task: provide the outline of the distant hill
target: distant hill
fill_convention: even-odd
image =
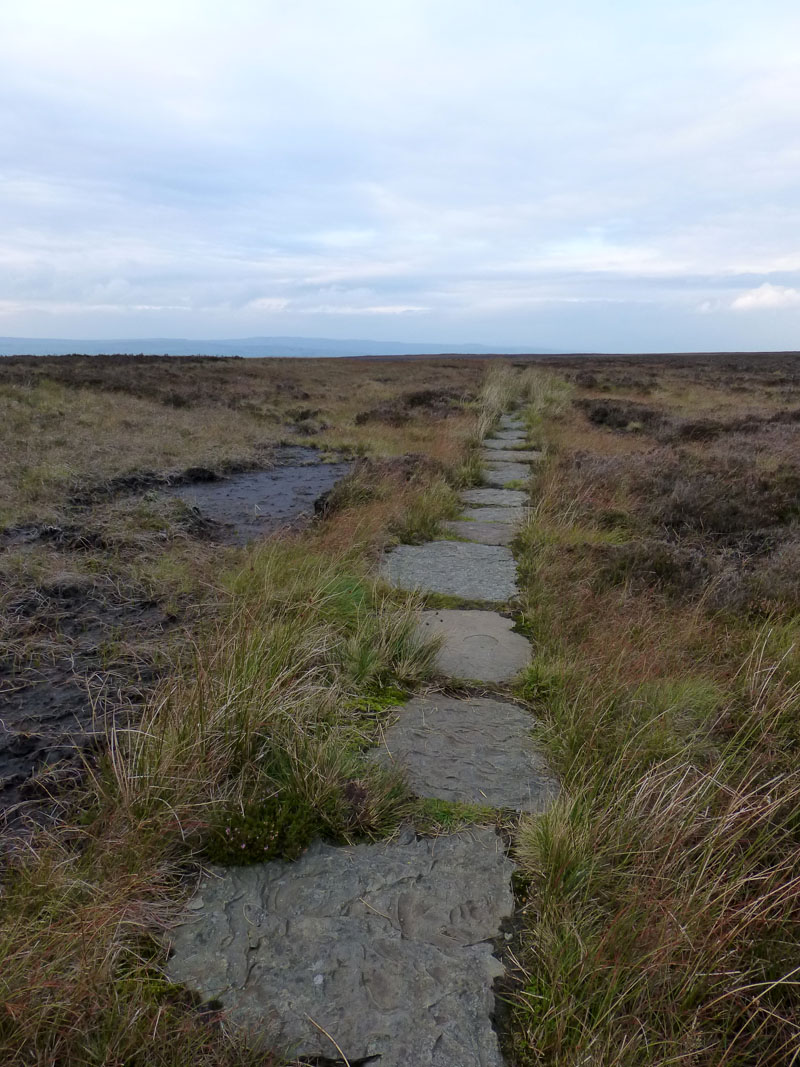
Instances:
[[[173,338],[119,339],[86,340],[82,339],[0,337],[0,356],[16,355],[117,354],[238,356],[247,357],[297,357],[386,356],[450,354],[486,355],[493,354],[549,354],[552,350],[531,348],[452,343],[411,343],[350,339],[346,340],[296,337],[256,337],[239,339],[197,340]]]

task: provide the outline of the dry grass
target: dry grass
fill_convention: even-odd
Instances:
[[[795,522],[782,487],[798,468],[788,430],[783,430],[782,460],[753,478],[751,465],[735,461],[736,444],[722,434],[708,450],[654,442],[646,432],[588,425],[584,407],[568,407],[537,420],[550,454],[539,475],[530,520],[518,539],[527,623],[536,640],[536,656],[519,689],[542,722],[541,736],[562,776],[564,797],[548,814],[521,825],[517,853],[529,883],[519,958],[521,986],[515,1017],[513,1062],[521,1064],[742,1065],[794,1063],[800,1047],[800,866],[798,732],[800,706],[799,603],[784,557],[795,539]],[[699,396],[690,401],[698,368],[597,362],[580,364],[591,395],[615,390],[639,393],[665,424],[690,410],[743,412],[742,396],[719,383],[716,410],[707,395],[716,388],[704,373]],[[766,575],[765,560],[771,561],[772,594],[743,610],[729,588],[750,588],[755,576]],[[728,582],[727,600],[720,600],[720,582]],[[764,556],[763,527],[771,531]]]
[[[151,470],[177,470],[191,465],[219,467],[230,461],[253,463],[267,459],[266,447],[280,436],[251,417],[222,408],[206,407],[176,409],[148,400],[85,389],[70,388],[44,381],[34,387],[6,386],[0,392],[0,446],[6,459],[0,472],[0,496],[3,500],[0,525],[29,521],[54,521],[63,514],[67,496],[103,482],[110,477]]]
[[[51,520],[61,514],[67,495],[112,477],[147,470],[169,470],[201,465],[218,468],[228,462],[259,465],[267,462],[269,447],[279,441],[303,441],[389,456],[427,450],[433,413],[442,413],[436,403],[411,407],[409,422],[395,426],[381,420],[359,425],[358,414],[381,406],[390,409],[410,393],[451,396],[456,418],[464,401],[476,395],[485,367],[476,360],[385,361],[353,360],[225,360],[166,357],[20,357],[0,361],[0,446],[6,459],[0,474],[0,527],[16,522]]]
[[[105,752],[88,758],[83,782],[55,795],[60,823],[19,838],[5,873],[0,932],[4,996],[0,1016],[0,1060],[4,1063],[92,1065],[269,1064],[272,1058],[228,1033],[223,1018],[192,1003],[190,995],[164,981],[165,931],[188,893],[201,861],[295,856],[314,835],[345,841],[389,833],[412,806],[403,783],[363,758],[388,707],[429,672],[433,648],[416,640],[411,598],[385,592],[370,573],[377,554],[390,540],[431,529],[452,506],[450,483],[459,482],[467,442],[475,442],[477,416],[466,403],[444,420],[416,404],[405,424],[355,423],[361,407],[389,404],[409,391],[409,365],[351,363],[191,366],[201,379],[178,403],[163,395],[156,365],[108,366],[88,362],[80,373],[97,368],[103,382],[17,383],[6,388],[62,398],[88,414],[81,432],[96,439],[96,450],[78,454],[38,433],[13,474],[19,514],[74,516],[75,538],[98,534],[82,548],[65,539],[16,547],[3,558],[12,585],[7,601],[18,664],[47,649],[52,661],[74,654],[65,631],[58,639],[46,628],[53,612],[46,588],[111,589],[124,601],[156,592],[160,602],[182,606],[185,635],[160,682],[151,679],[149,700],[127,723],[110,724]],[[331,429],[310,428],[374,456],[325,520],[302,534],[241,551],[201,542],[177,511],[145,498],[101,500],[74,514],[64,497],[76,488],[137,466],[242,460],[244,445],[274,434],[266,411],[243,413],[237,391],[252,397],[258,381],[266,388],[277,373],[293,404],[323,393]],[[36,500],[17,475],[26,465],[63,447],[74,466],[49,482]],[[478,381],[474,362],[443,367],[413,364],[415,386],[439,381],[467,396]],[[84,609],[63,600],[61,622],[71,628]],[[217,405],[202,405],[209,372],[215,380]],[[42,606],[40,614],[18,615],[20,596]],[[127,432],[132,444],[121,455],[116,443]],[[162,366],[178,377],[184,368]]]
[[[780,1065],[795,1062],[800,1041],[797,946],[800,941],[799,607],[791,575],[796,522],[782,507],[796,455],[792,425],[765,424],[743,435],[715,425],[712,444],[657,437],[644,426],[618,429],[594,425],[572,399],[622,395],[654,407],[671,433],[687,419],[765,415],[781,406],[793,368],[783,364],[718,371],[696,363],[580,362],[567,387],[557,373],[496,367],[480,398],[443,417],[443,395],[478,396],[478,363],[212,361],[57,364],[67,382],[31,385],[17,363],[9,389],[92,391],[100,453],[46,484],[32,514],[61,513],[72,485],[120,472],[128,456],[107,457],[122,428],[103,440],[106,403],[144,405],[131,450],[141,458],[166,445],[145,441],[156,420],[208,411],[202,398],[213,385],[220,435],[233,417],[244,442],[250,429],[345,443],[371,457],[342,490],[325,522],[295,538],[242,551],[204,546],[169,513],[107,500],[82,512],[80,528],[104,533],[91,551],[55,544],[6,558],[13,588],[42,590],[67,564],[99,584],[113,577],[122,593],[164,585],[171,601],[214,607],[139,718],[112,732],[106,757],[90,764],[84,789],[61,795],[63,824],[31,836],[6,871],[0,934],[5,999],[0,1019],[0,1060],[13,1064],[149,1065],[270,1063],[163,978],[163,931],[189,891],[201,856],[217,856],[231,838],[247,859],[296,852],[312,832],[343,840],[386,834],[410,807],[402,783],[382,775],[362,759],[388,705],[429,671],[432,650],[415,641],[408,598],[389,595],[371,577],[370,564],[392,539],[429,535],[452,506],[452,487],[470,480],[481,435],[509,403],[524,400],[532,440],[546,448],[529,522],[518,537],[524,616],[537,652],[517,694],[530,705],[564,785],[563,797],[546,816],[522,820],[516,845],[525,891],[510,1061],[517,1065]],[[177,464],[222,457],[211,436],[195,438]],[[720,529],[720,499],[736,501],[739,526]],[[721,582],[749,591],[744,608],[719,597]],[[732,460],[748,441],[762,481]],[[437,824],[478,814],[425,811]],[[432,389],[436,414],[408,397]],[[49,455],[51,429],[26,458]],[[752,523],[769,513],[769,539]],[[23,483],[17,503],[32,501]]]
[[[190,888],[192,864],[205,853],[221,859],[219,840],[233,832],[238,858],[263,859],[299,847],[320,833],[337,841],[390,832],[411,806],[403,784],[361,755],[374,740],[383,709],[429,671],[433,648],[417,641],[410,598],[387,597],[369,576],[356,551],[341,559],[320,551],[313,537],[254,548],[228,580],[229,603],[218,626],[198,644],[193,670],[166,681],[135,724],[110,730],[107,752],[83,787],[64,798],[66,817],[61,829],[33,835],[6,872],[2,928],[5,1011],[0,1017],[0,1058],[4,1063],[183,1064],[188,1051],[202,1063],[266,1062],[229,1037],[217,1020],[195,1014],[186,996],[163,980],[164,947],[158,935]],[[268,831],[277,810],[282,820],[277,846]]]

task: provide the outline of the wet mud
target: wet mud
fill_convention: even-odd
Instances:
[[[134,714],[159,674],[152,656],[152,646],[176,625],[177,619],[151,600],[125,600],[110,581],[89,582],[65,578],[11,605],[17,639],[26,646],[25,658],[9,657],[0,663],[0,810],[39,807],[82,774],[85,759],[103,748],[106,726],[126,715]]]
[[[236,544],[244,544],[268,535],[282,528],[301,526],[314,515],[316,502],[353,468],[350,462],[321,463],[316,450],[302,447],[288,447],[278,451],[276,466],[268,470],[254,471],[214,480],[172,487],[164,491],[166,495],[176,497],[199,512],[202,517],[218,525],[220,539]]]
[[[157,601],[138,598],[118,588],[112,580],[69,573],[67,555],[65,573],[48,585],[33,587],[6,606],[5,626],[11,640],[7,654],[0,661],[0,815],[9,825],[21,814],[41,814],[53,797],[82,775],[86,759],[103,749],[106,725],[134,718],[166,667],[155,653],[184,623]],[[286,528],[297,528],[307,523],[319,508],[318,503],[353,466],[348,462],[322,463],[315,449],[291,447],[276,451],[274,468],[222,476],[199,470],[197,480],[160,489],[163,494],[179,497],[192,509],[197,521],[184,527],[199,538],[241,545]],[[70,527],[18,527],[0,540],[0,551],[39,541],[68,552],[85,548],[81,524]],[[102,546],[93,540],[90,547],[102,551]]]

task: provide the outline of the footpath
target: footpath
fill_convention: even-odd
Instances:
[[[169,976],[223,1006],[230,1020],[270,1047],[285,1049],[301,1063],[404,1067],[503,1067],[494,1023],[494,982],[504,974],[497,950],[514,907],[511,879],[514,869],[504,841],[493,826],[476,825],[456,833],[418,837],[410,827],[390,841],[339,847],[317,842],[298,860],[216,870],[203,880],[174,936]],[[529,641],[514,631],[509,612],[517,593],[516,565],[509,545],[527,502],[527,494],[505,486],[527,480],[541,453],[524,449],[525,431],[517,418],[504,415],[494,436],[484,442],[485,487],[463,492],[463,515],[446,526],[451,539],[394,548],[383,560],[382,576],[398,588],[442,595],[457,607],[421,612],[420,631],[441,638],[436,671],[445,692],[415,697],[400,707],[372,758],[402,769],[416,796],[520,813],[542,811],[557,794],[558,785],[531,739],[532,716],[507,698],[509,683],[530,660]]]

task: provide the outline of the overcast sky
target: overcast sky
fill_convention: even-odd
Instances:
[[[800,348],[800,4],[795,0],[558,0],[100,0],[5,0],[0,10],[0,335],[95,337],[301,335],[484,343],[587,350]]]

